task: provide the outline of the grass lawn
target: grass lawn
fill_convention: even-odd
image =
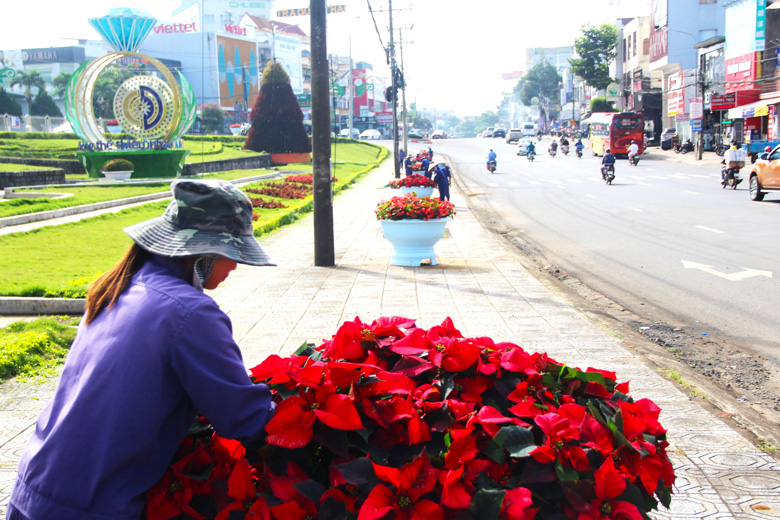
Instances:
[[[121,229],[130,225],[159,216],[163,213],[168,201],[160,201],[63,225],[40,228],[29,232],[0,235],[0,250],[4,252],[0,257],[0,295],[53,296],[77,297],[83,294],[88,284],[120,259],[130,244],[130,240]],[[287,208],[256,210],[258,217],[254,225],[256,235],[261,236],[295,220],[303,213],[311,210],[312,198],[291,200],[262,196],[265,200],[280,200]],[[333,185],[334,194],[347,187],[375,166],[389,155],[386,149],[358,142],[358,148],[350,153],[357,157],[371,156],[362,148],[368,146],[373,152],[375,162],[368,166],[359,164],[336,164],[333,175],[339,179]],[[300,164],[296,169],[311,172],[311,165]],[[349,156],[349,147],[341,146]]]
[[[56,374],[56,367],[65,357],[76,334],[76,325],[80,318],[64,317],[44,317],[29,322],[19,321],[0,329],[0,384],[4,380],[18,375],[20,381],[29,377],[42,378]]]
[[[10,163],[0,163],[0,171],[18,171],[41,170],[49,170],[52,168],[31,165]]]

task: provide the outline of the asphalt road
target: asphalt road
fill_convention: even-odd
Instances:
[[[600,179],[600,160],[587,153],[580,160],[572,153],[551,158],[546,152],[549,139],[542,140],[535,163],[516,155],[515,145],[506,144],[503,139],[457,139],[434,141],[433,149],[447,156],[469,197],[479,197],[502,217],[508,232],[518,234],[522,240],[538,249],[545,258],[592,289],[641,316],[671,320],[692,333],[725,340],[780,363],[778,340],[780,336],[780,194],[769,193],[762,203],[750,202],[745,179],[736,191],[721,189],[718,168],[645,158],[635,167],[620,159],[616,166],[616,178],[610,187]],[[484,166],[490,147],[498,154],[498,169],[492,176]]]

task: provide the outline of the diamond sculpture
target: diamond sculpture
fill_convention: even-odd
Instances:
[[[156,19],[143,10],[131,8],[115,8],[109,10],[108,14],[102,17],[89,19],[89,23],[93,26],[113,49],[118,52],[135,52],[152,29],[157,21]]]

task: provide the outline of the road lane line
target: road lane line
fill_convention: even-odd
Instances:
[[[660,180],[667,180],[667,177],[663,176],[658,176],[650,175],[649,178]]]
[[[542,182],[531,180],[527,181],[531,184],[538,185],[542,184],[540,183]]]
[[[561,184],[561,181],[555,179],[551,179],[546,182],[548,182],[552,184]]]
[[[489,186],[492,187],[497,187],[501,186],[497,183],[491,182],[486,184]]]
[[[588,198],[597,199],[597,197],[595,195],[587,194],[586,195]]]
[[[573,179],[568,179],[568,182],[579,183],[585,182],[583,180],[575,178],[571,178]]]
[[[689,174],[690,177],[694,177],[698,178],[709,179],[713,176],[709,175],[693,174]]]
[[[699,193],[697,192],[684,190],[683,192],[688,194],[695,195],[699,195]]]
[[[637,208],[627,208],[630,209],[636,212],[641,212],[643,211]]]
[[[520,186],[521,184],[517,182],[512,181],[512,182],[507,183],[511,186]]]
[[[704,226],[698,225],[695,226],[695,227],[703,230],[721,234],[726,232]]]

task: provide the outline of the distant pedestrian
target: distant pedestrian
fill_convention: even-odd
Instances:
[[[409,176],[413,175],[414,171],[414,162],[411,156],[406,156],[405,161],[404,159],[405,176]]]
[[[433,157],[434,157],[433,151],[431,146],[429,146],[428,149],[428,157],[430,161],[433,161]]]
[[[399,164],[403,167],[405,161],[406,155],[405,151],[402,149],[400,149],[399,152]]]
[[[433,180],[437,183],[439,194],[440,201],[450,200],[450,192],[449,187],[451,183],[451,172],[449,167],[445,163],[440,163],[433,168],[434,174]]]

